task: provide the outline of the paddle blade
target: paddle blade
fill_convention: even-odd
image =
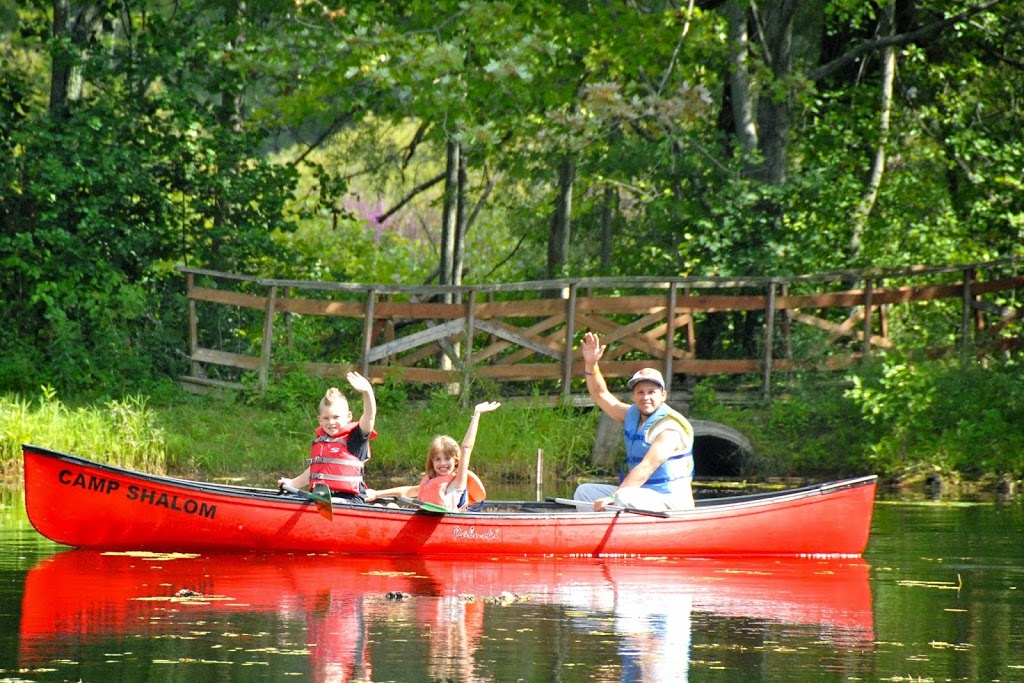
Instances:
[[[329,487],[325,484],[321,483],[314,484],[311,497],[314,501],[318,511],[322,516],[329,520],[333,520],[333,506]]]

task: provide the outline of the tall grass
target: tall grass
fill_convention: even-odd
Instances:
[[[129,396],[121,400],[110,400],[101,405],[72,408],[63,403],[51,387],[43,387],[39,399],[34,401],[11,395],[0,397],[0,466],[6,478],[20,476],[22,444],[31,444],[73,454],[80,454],[105,463],[156,473],[167,471],[163,432],[157,425],[155,413],[148,407],[145,398]]]
[[[237,480],[259,485],[273,486],[280,475],[295,476],[305,467],[316,422],[316,404],[323,387],[300,399],[268,405],[243,401],[216,401],[206,397],[184,399],[159,407],[159,420],[166,431],[169,468],[190,476]],[[593,444],[597,416],[595,411],[553,410],[534,401],[515,402],[485,415],[481,421],[471,467],[486,480],[520,481],[534,476],[538,450],[544,450],[545,477],[573,474],[586,467]],[[392,402],[382,395],[375,428],[379,436],[371,443],[372,456],[365,473],[370,486],[381,486],[382,482],[397,479],[414,483],[422,472],[428,445],[435,435],[447,434],[461,442],[473,410],[462,406],[457,399],[440,393],[423,402]],[[355,396],[349,396],[355,419],[360,416],[360,404]]]

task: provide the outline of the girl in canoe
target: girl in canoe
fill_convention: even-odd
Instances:
[[[377,436],[375,431],[376,403],[372,385],[368,379],[355,372],[349,372],[346,377],[350,385],[362,395],[363,411],[358,421],[354,421],[348,401],[343,393],[332,386],[319,403],[319,426],[316,430],[309,460],[310,466],[293,480],[283,476],[279,481],[279,486],[303,489],[324,485],[330,488],[330,496],[362,501],[367,489],[363,480],[363,465],[370,457],[369,441]]]
[[[497,409],[502,404],[492,401],[477,404],[461,446],[452,437],[444,435],[435,437],[429,447],[425,464],[425,473],[418,484],[381,490],[367,490],[366,501],[371,502],[382,497],[401,496],[418,499],[423,502],[444,506],[454,512],[483,501],[486,495],[482,481],[469,469],[471,454],[475,444],[480,415]]]

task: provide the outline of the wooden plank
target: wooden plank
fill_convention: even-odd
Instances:
[[[462,319],[456,319],[400,338],[394,341],[371,348],[367,354],[368,361],[372,363],[382,359],[420,346],[456,335],[463,329],[466,322]]]
[[[864,319],[865,313],[863,309],[857,308],[840,324],[834,327],[827,340],[829,344],[833,343],[844,337],[852,337],[854,327]]]
[[[530,349],[519,347],[518,349],[494,361],[495,363],[508,365],[519,363],[529,358],[534,355],[534,351]],[[559,338],[555,342],[560,348],[564,340],[564,334],[557,330],[548,335],[540,335],[539,339],[548,339],[552,338],[557,334]]]
[[[253,309],[262,310],[266,308],[267,297],[252,295],[229,291],[198,287],[189,288],[188,293],[189,298],[198,301],[204,301]]]
[[[1004,319],[1008,318],[1011,320],[1018,318],[1024,317],[1024,309],[1017,309],[1007,306],[1002,306],[990,303],[983,300],[977,300],[970,303],[972,308],[978,310],[994,315]]]
[[[949,298],[958,298],[962,297],[963,283],[944,285],[910,285],[892,288],[875,289],[872,294],[873,305],[908,303]],[[849,290],[842,292],[808,295],[793,295],[778,297],[777,309],[851,307],[863,305],[865,290]],[[1024,285],[1024,275],[985,282],[975,282],[971,284],[971,291],[976,294],[1006,291]]]
[[[550,316],[564,316],[565,300],[560,298],[553,298],[549,299],[535,299],[511,301],[482,302],[478,304],[477,319],[508,318]]]
[[[360,302],[340,301],[309,299],[291,297],[287,299],[282,299],[277,302],[277,311],[302,315],[340,317],[360,318],[364,317],[364,304]]]
[[[578,309],[581,313],[618,314],[646,314],[665,308],[665,298],[661,296],[636,296],[608,297],[591,297],[579,300]],[[765,305],[765,297],[756,295],[685,295],[677,297],[676,311],[687,311],[698,310],[712,312],[752,310],[762,310]]]
[[[379,319],[396,320],[413,320],[434,319],[441,320],[462,319],[465,314],[464,304],[424,302],[389,302],[385,301],[379,303],[375,314]]]
[[[843,336],[863,340],[864,336],[862,331],[852,329],[861,320],[864,312],[857,310],[841,324],[829,321],[797,311],[791,311],[791,320],[818,328],[831,333],[826,343],[833,343]],[[876,346],[888,349],[893,347],[891,340],[873,335],[870,342]]]
[[[577,303],[577,309],[580,314],[598,314],[602,315],[617,314],[633,314],[642,315],[665,309],[666,301],[664,295],[633,295],[635,296],[603,297],[596,296],[582,299]]]
[[[244,389],[244,385],[239,382],[228,381],[202,377],[184,376],[179,379],[186,388],[190,390],[194,387],[202,387],[210,389],[221,389],[238,391]]]
[[[652,324],[663,320],[663,315],[666,310],[663,305],[660,310],[624,325],[620,325],[604,318],[589,316],[581,316],[581,322],[601,334],[603,343],[610,345],[602,359],[613,360],[631,351],[640,351],[660,359],[665,357],[665,345],[659,339],[651,337],[640,331]],[[617,347],[611,348],[613,343],[619,343]]]
[[[564,317],[564,311],[560,311],[560,315],[549,317],[527,328],[519,328],[521,334],[530,337],[538,336],[543,332],[565,322]],[[488,359],[514,346],[511,342],[500,340],[492,343],[480,350],[474,355],[478,363]],[[533,351],[526,350],[523,357],[530,355]]]
[[[496,320],[478,320],[477,325],[478,329],[511,342],[521,347],[530,349],[535,352],[555,359],[560,361],[563,349],[560,345],[542,338],[531,338],[521,334],[521,329]]]
[[[220,351],[200,347],[195,350],[191,357],[191,360],[202,363],[207,363],[246,370],[255,371],[259,369],[261,360],[259,357]]]
[[[680,297],[677,303],[678,310],[709,312],[727,312],[757,310],[764,310],[766,303],[766,297],[757,295],[738,295],[734,296],[716,295],[697,295],[699,296]]]

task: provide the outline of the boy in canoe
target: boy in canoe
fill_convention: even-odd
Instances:
[[[477,475],[470,470],[470,460],[475,443],[480,415],[497,409],[502,404],[493,401],[480,403],[476,405],[467,431],[460,446],[452,437],[445,435],[435,437],[428,448],[424,475],[418,484],[381,490],[367,490],[366,502],[389,496],[401,496],[418,499],[422,502],[442,506],[451,511],[457,511],[484,500],[486,496],[485,488]]]
[[[326,485],[330,490],[330,496],[362,501],[367,493],[363,477],[363,465],[370,457],[369,441],[377,436],[374,430],[376,414],[376,403],[372,385],[368,379],[355,372],[349,372],[346,377],[350,385],[362,395],[363,411],[358,421],[353,421],[348,401],[342,392],[331,386],[319,403],[319,424],[311,447],[310,466],[294,479],[283,477],[278,481],[280,486],[304,490],[319,485]]]
[[[618,486],[607,484],[581,484],[572,496],[578,501],[592,503],[594,510],[599,511],[610,505],[652,510],[671,510],[694,508],[694,502],[691,485],[693,470],[693,428],[685,417],[668,406],[664,380],[660,371],[650,368],[644,368],[635,373],[628,382],[633,401],[632,405],[623,402],[610,392],[598,366],[605,349],[596,333],[586,332],[581,345],[588,393],[604,413],[623,426],[628,471]]]

